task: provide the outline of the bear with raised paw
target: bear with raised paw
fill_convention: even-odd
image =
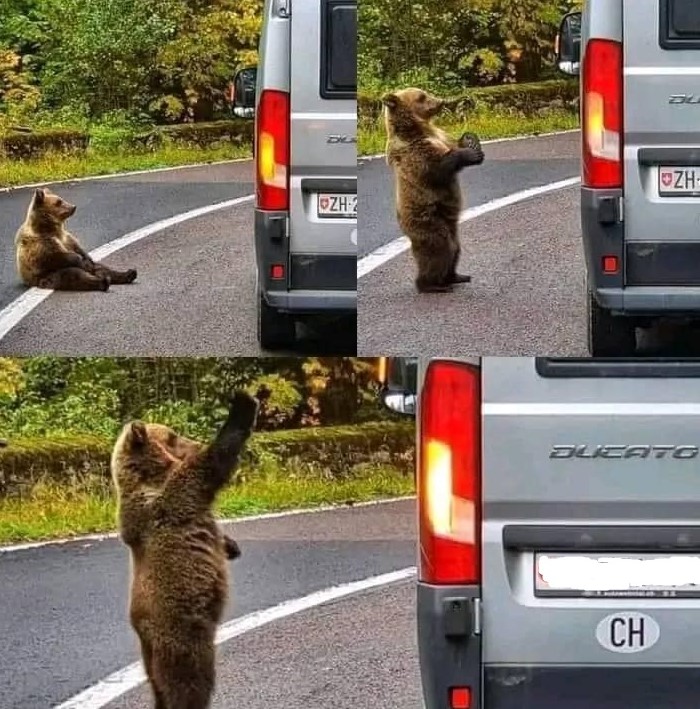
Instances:
[[[231,400],[227,419],[210,445],[203,445],[180,436],[166,426],[132,421],[124,427],[114,447],[110,468],[118,492],[118,525],[121,539],[130,548],[131,568],[130,621],[140,641],[144,666],[154,696],[156,709],[207,709],[215,685],[215,636],[228,596],[229,584],[226,559],[238,556],[240,552],[236,543],[222,534],[215,520],[212,509],[216,495],[230,480],[242,450],[255,425],[259,402],[247,393],[237,392]]]
[[[111,284],[131,284],[137,279],[137,270],[117,271],[97,263],[83,250],[78,241],[65,227],[66,220],[75,214],[77,208],[46,188],[35,190],[25,221],[15,237],[17,269],[24,284],[31,287],[71,291],[107,291]]]
[[[432,122],[443,107],[445,102],[419,88],[409,88],[382,96],[387,137],[386,156],[387,162],[394,170],[396,185],[396,208],[399,225],[411,242],[412,252],[417,265],[416,289],[420,292],[448,292],[454,284],[471,282],[471,277],[457,272],[460,250],[458,228],[459,218],[462,208],[462,195],[457,175],[464,167],[482,164],[484,156],[478,137],[472,133],[464,133],[459,140],[454,140]]]

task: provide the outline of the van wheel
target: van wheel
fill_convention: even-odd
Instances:
[[[634,355],[636,348],[636,323],[634,319],[612,315],[610,311],[603,308],[599,305],[589,289],[587,295],[588,309],[588,343],[590,355],[603,357],[618,356],[629,356]]]
[[[270,307],[265,301],[261,293],[259,293],[258,300],[257,327],[257,335],[260,346],[266,350],[276,350],[292,348],[296,340],[296,322],[289,314],[280,312]]]

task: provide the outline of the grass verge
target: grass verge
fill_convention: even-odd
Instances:
[[[250,147],[228,144],[221,146],[214,146],[206,148],[177,145],[165,145],[152,152],[134,152],[90,151],[85,155],[68,155],[57,153],[50,153],[39,159],[10,161],[0,161],[0,187],[9,187],[42,182],[51,182],[83,177],[90,177],[166,167],[173,167],[251,157]]]
[[[567,111],[556,111],[543,116],[524,117],[515,115],[481,114],[473,114],[467,122],[437,122],[440,127],[450,134],[457,136],[466,131],[474,132],[483,140],[511,137],[522,135],[535,135],[563,130],[575,129],[579,127],[579,116]],[[358,155],[374,155],[384,153],[387,138],[382,124],[367,126],[360,126],[358,130]]]
[[[218,497],[217,512],[221,517],[242,517],[255,514],[299,508],[311,508],[319,505],[369,501],[383,498],[410,495],[415,491],[413,477],[392,467],[365,466],[350,477],[343,479],[329,479],[321,474],[295,476],[279,473],[256,478],[224,490]],[[0,544],[52,539],[77,535],[113,531],[115,526],[116,502],[109,484],[92,482],[69,486],[39,482],[25,498],[0,499]]]

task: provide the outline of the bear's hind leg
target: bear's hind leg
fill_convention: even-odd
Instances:
[[[157,648],[154,648],[154,675],[162,691],[165,709],[207,709],[214,689],[215,677],[214,643],[212,638],[210,642],[194,642],[174,652],[172,644],[164,653],[159,653]]]
[[[452,241],[454,254],[453,256],[447,283],[456,284],[471,283],[471,276],[462,274],[457,271],[458,262],[460,257],[461,249],[458,236],[455,229]]]
[[[157,684],[154,676],[153,661],[153,651],[150,643],[145,637],[139,636],[140,641],[145,672],[154,697],[154,709],[168,709],[164,696]]]
[[[109,277],[111,283],[115,285],[130,284],[136,280],[137,276],[137,271],[134,269],[130,269],[126,271],[119,271],[110,269],[110,268],[100,264],[95,264],[94,272],[97,277]]]
[[[108,291],[110,284],[110,279],[106,276],[95,276],[79,268],[72,267],[58,270],[41,279],[38,283],[38,287],[64,291]]]
[[[423,293],[449,292],[453,289],[448,277],[452,263],[452,258],[446,243],[442,241],[441,248],[436,251],[434,243],[426,245],[414,246],[413,253],[416,263],[418,272],[415,284],[418,292]]]

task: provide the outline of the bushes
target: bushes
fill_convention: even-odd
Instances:
[[[413,467],[414,423],[402,422],[375,422],[354,426],[320,427],[253,434],[241,465],[240,476],[246,478],[268,472],[287,472],[298,474],[306,470],[323,471],[329,476],[336,478],[351,474],[354,467],[369,464],[389,464],[408,472]],[[78,477],[108,478],[112,440],[89,436],[73,436],[62,439],[11,439],[7,448],[0,448],[0,496],[19,494],[39,481],[70,484]]]
[[[143,129],[122,127],[97,126],[92,130],[93,135],[86,131],[71,129],[40,130],[35,132],[14,131],[0,137],[0,155],[5,158],[15,160],[38,158],[48,153],[73,154],[85,153],[91,144],[96,151],[118,151],[154,152],[165,143],[196,148],[207,148],[224,143],[239,145],[252,145],[254,126],[253,121],[238,119],[207,123],[193,123]]]
[[[16,131],[0,137],[0,155],[6,158],[16,160],[36,158],[51,152],[66,154],[85,153],[91,140],[87,132],[70,129],[56,129],[54,130],[43,130],[35,132],[22,132]]]
[[[529,84],[507,84],[490,87],[468,89],[462,95],[449,98],[446,103],[446,110],[459,120],[465,120],[471,112],[482,111],[530,116],[552,109],[578,111],[579,84],[577,80],[561,79]],[[358,119],[365,123],[374,123],[379,119],[382,109],[380,96],[359,95],[358,100]]]
[[[241,144],[252,143],[254,127],[253,121],[241,119],[230,120],[205,123],[193,123],[168,126],[159,129],[160,134],[167,140],[173,143],[199,147],[206,147],[223,141]]]

